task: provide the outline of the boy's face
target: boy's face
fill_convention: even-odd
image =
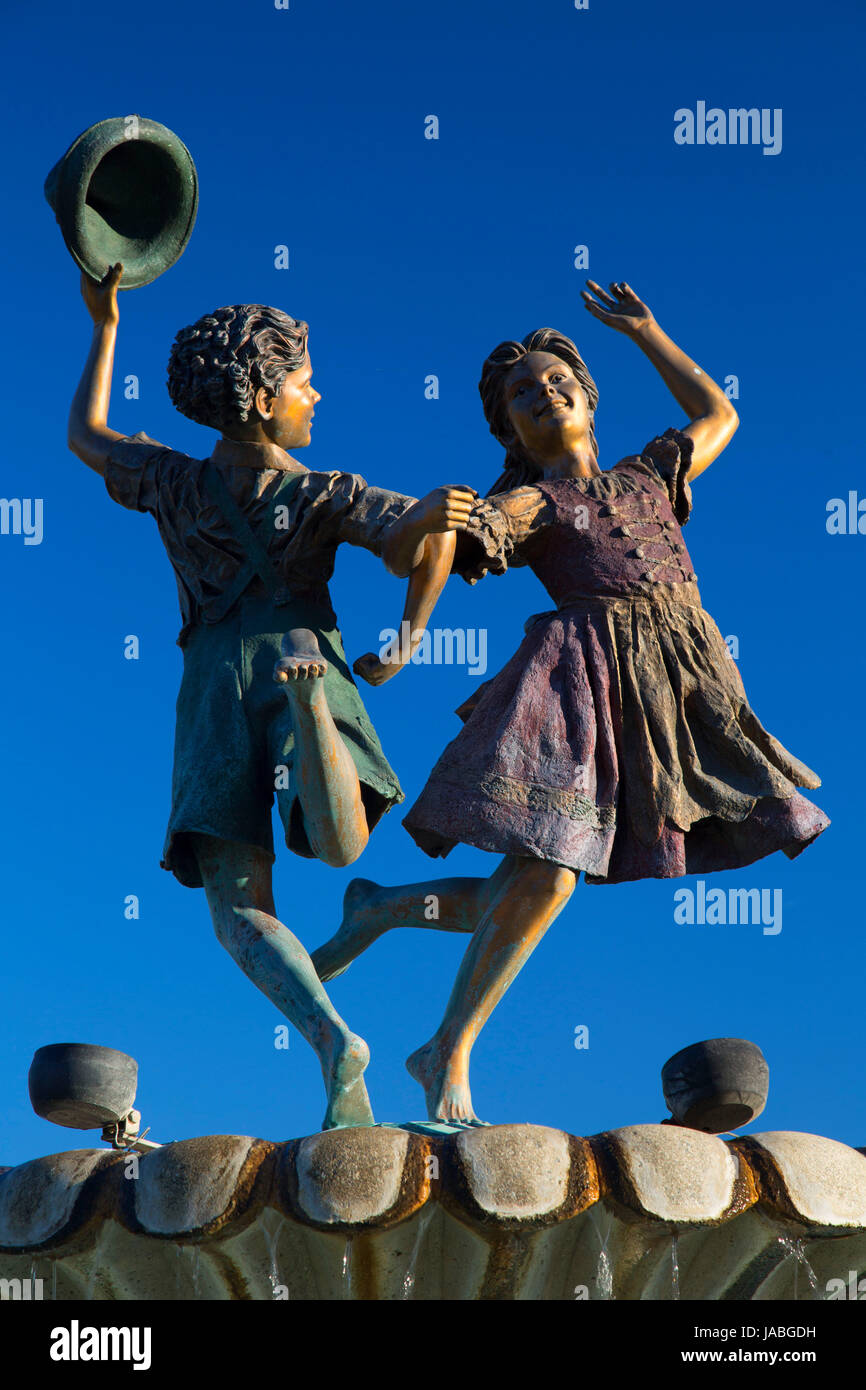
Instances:
[[[278,396],[273,396],[263,388],[257,392],[255,402],[263,432],[268,439],[286,451],[307,446],[311,439],[311,424],[315,406],[322,397],[311,385],[312,369],[308,353],[303,365],[286,376]]]

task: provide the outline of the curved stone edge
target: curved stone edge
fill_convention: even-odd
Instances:
[[[373,1227],[383,1230],[407,1219],[430,1199],[432,1182],[431,1166],[432,1146],[429,1138],[395,1128],[376,1127],[353,1130],[330,1130],[287,1144],[278,1167],[276,1187],[281,1206],[293,1219],[317,1229],[351,1232]]]
[[[599,1201],[601,1190],[596,1160],[588,1141],[555,1129],[527,1124],[513,1124],[469,1129],[442,1143],[443,1182],[440,1201],[459,1219],[481,1225],[494,1225],[499,1229],[528,1229],[553,1225],[581,1214]]]
[[[112,1205],[109,1195],[113,1190],[112,1179],[122,1156],[109,1150],[73,1150],[32,1160],[24,1164],[7,1168],[0,1176],[0,1251],[19,1254],[69,1244],[102,1215],[108,1215]]]
[[[825,1137],[798,1132],[780,1131],[742,1137],[731,1142],[756,1174],[762,1206],[774,1217],[822,1233],[849,1234],[866,1229],[866,1157],[862,1151]]]
[[[11,1255],[93,1242],[99,1217],[109,1217],[136,1234],[191,1243],[244,1230],[266,1206],[309,1228],[347,1233],[393,1226],[408,1219],[432,1199],[469,1227],[526,1230],[566,1222],[604,1199],[624,1220],[680,1227],[718,1226],[757,1205],[773,1216],[832,1237],[866,1229],[866,1156],[836,1141],[794,1133],[756,1136],[729,1141],[672,1126],[632,1126],[583,1139],[543,1126],[516,1124],[471,1129],[441,1137],[385,1127],[329,1131],[280,1144],[247,1136],[207,1136],[170,1145],[138,1157],[139,1173],[150,1174],[145,1187],[123,1176],[130,1156],[103,1150],[73,1150],[0,1172],[0,1250]],[[43,1184],[29,1225],[18,1204],[32,1174]],[[829,1189],[821,1184],[830,1159],[833,1176]],[[195,1187],[196,1173],[204,1175],[205,1195]],[[191,1208],[184,1206],[184,1192],[192,1192]],[[851,1197],[851,1173],[856,1179],[856,1197]]]
[[[277,1144],[247,1136],[205,1136],[167,1145],[139,1159],[139,1179],[125,1182],[121,1202],[122,1222],[130,1230],[154,1237],[174,1240],[185,1237],[204,1238],[221,1233],[230,1224],[240,1229],[252,1219],[272,1188]],[[190,1203],[186,1215],[197,1219],[181,1219],[183,1201]]]
[[[590,1139],[602,1179],[602,1192],[626,1221],[647,1220],[680,1227],[721,1225],[758,1203],[759,1189],[750,1165],[729,1144],[715,1136],[675,1126],[638,1125],[605,1132]]]

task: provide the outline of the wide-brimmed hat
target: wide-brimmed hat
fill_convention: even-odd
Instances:
[[[45,195],[54,211],[68,249],[79,266],[94,279],[101,279],[112,264],[123,261],[124,269],[120,287],[128,289],[150,283],[177,261],[185,248],[195,221],[198,203],[198,180],[192,157],[183,142],[168,128],[142,116],[108,118],[88,128],[76,139],[46,178]]]

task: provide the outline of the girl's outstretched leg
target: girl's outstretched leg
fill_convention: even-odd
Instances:
[[[366,879],[353,879],[345,893],[343,921],[336,934],[312,954],[312,960],[321,980],[325,983],[343,973],[353,960],[388,930],[400,927],[415,927],[452,932],[472,933],[502,882],[510,861],[506,859],[490,878],[448,878],[386,888]]]
[[[290,703],[295,739],[294,756],[299,798],[309,841],[316,857],[334,868],[354,863],[369,840],[369,830],[355,763],[336,727],[326,697],[322,678],[328,669],[314,633],[306,629],[293,629],[284,636],[282,644],[283,655],[274,668],[274,679],[283,685]]]
[[[577,879],[572,871],[545,861],[521,858],[509,860],[505,879],[478,925],[461,964],[442,1023],[432,1039],[409,1057],[406,1067],[425,1090],[429,1119],[450,1123],[479,1124],[472,1105],[469,1083],[469,1060],[473,1044],[490,1015],[546,931],[570,898]]]
[[[323,1129],[375,1123],[362,1075],[370,1058],[365,1041],[351,1031],[334,1009],[301,942],[276,918],[271,885],[271,864],[266,855],[255,847],[196,834],[192,839],[218,940],[254,983],[309,1042],[319,1057],[328,1097]]]

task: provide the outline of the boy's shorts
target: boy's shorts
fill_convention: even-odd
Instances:
[[[203,886],[190,838],[193,832],[257,846],[274,860],[271,809],[275,794],[288,848],[305,857],[314,857],[305,828],[293,764],[294,738],[291,711],[285,688],[273,680],[274,663],[281,658],[281,637],[293,626],[314,630],[329,668],[323,680],[332,718],[356,765],[370,830],[391,806],[405,799],[398,780],[386,758],[348,667],[333,611],[299,599],[276,608],[267,597],[245,596],[221,623],[193,625],[184,644],[184,671],[177,704],[171,811],[162,863],[185,887]]]

